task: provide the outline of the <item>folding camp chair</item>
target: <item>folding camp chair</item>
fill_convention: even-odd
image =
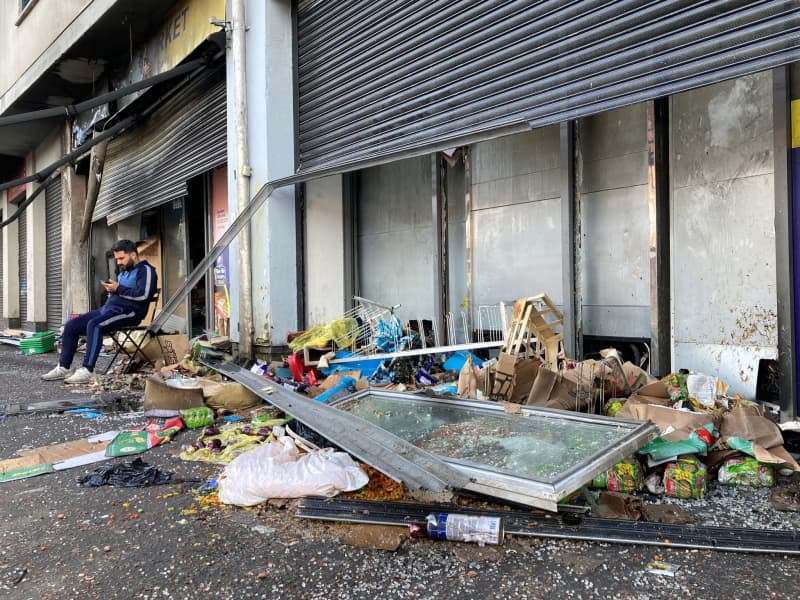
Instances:
[[[124,371],[129,374],[136,362],[138,355],[141,366],[147,365],[151,366],[155,366],[152,360],[144,353],[143,348],[147,343],[151,334],[148,330],[148,325],[138,325],[140,326],[124,327],[106,333],[114,339],[116,350],[113,356],[103,372],[104,375],[111,369],[120,354],[124,355],[129,359]],[[160,288],[157,288],[151,300],[152,310],[150,322],[154,319],[160,293]],[[133,335],[138,332],[142,332],[141,336]],[[154,337],[158,342],[158,336]]]

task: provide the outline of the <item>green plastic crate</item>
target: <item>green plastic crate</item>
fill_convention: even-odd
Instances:
[[[55,345],[55,333],[52,331],[36,332],[30,337],[20,340],[20,348],[25,355],[53,352]]]

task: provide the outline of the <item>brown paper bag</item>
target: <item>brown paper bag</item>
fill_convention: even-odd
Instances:
[[[472,357],[468,356],[459,374],[457,389],[457,396],[462,398],[477,399],[477,378],[473,368]]]
[[[739,437],[753,442],[764,448],[770,448],[783,445],[784,441],[780,429],[774,422],[767,418],[759,415],[759,407],[749,407],[737,406],[723,416],[720,428],[720,433],[724,442],[731,437]]]
[[[201,379],[197,382],[203,390],[206,405],[213,409],[221,409],[233,411],[245,410],[259,405],[263,403],[261,399],[255,394],[237,382],[216,382],[205,379]]]

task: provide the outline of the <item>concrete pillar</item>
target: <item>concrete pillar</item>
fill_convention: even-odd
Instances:
[[[45,191],[41,190],[39,194],[27,208],[27,277],[28,287],[27,300],[28,304],[27,311],[28,321],[22,326],[26,329],[42,330],[47,328],[47,260],[46,227],[46,204]],[[30,157],[29,162],[37,172],[58,160],[63,154],[62,127],[59,126],[38,146]],[[28,183],[26,192],[29,198],[43,183]]]
[[[28,284],[27,303],[27,315],[28,321],[22,324],[22,328],[37,331],[46,327],[46,284],[47,259],[46,252],[45,199],[45,194],[43,190],[27,208],[27,236],[26,240],[27,248],[27,280]],[[27,193],[31,194],[39,186],[29,184]]]
[[[248,0],[246,8],[247,34],[247,54],[248,138],[251,170],[251,195],[255,195],[267,181],[290,175],[294,172],[294,155],[293,53],[291,1],[287,0]],[[298,326],[298,290],[295,193],[294,186],[275,190],[271,198],[253,218],[251,226],[252,281],[254,340],[256,345],[285,346],[287,333]],[[231,277],[233,311],[231,329],[233,339],[238,340],[238,273],[232,268]],[[232,217],[236,214],[236,170],[229,167],[228,189],[229,205]],[[229,138],[228,143],[229,165],[236,165],[236,145],[232,135],[234,113],[229,99]],[[228,91],[232,93],[232,70],[229,62],[228,75]],[[231,244],[231,261],[238,253],[238,244]]]
[[[19,288],[18,249],[18,221],[14,221],[4,228],[2,242],[4,273],[2,284],[2,291],[4,299],[3,306],[2,325],[12,328],[19,328]],[[7,202],[7,194],[4,190],[0,195],[0,214],[4,220],[16,211],[16,206]]]

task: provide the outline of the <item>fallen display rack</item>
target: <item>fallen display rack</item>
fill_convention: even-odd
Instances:
[[[518,415],[510,416],[496,403],[422,397],[371,389],[346,397],[330,406],[306,397],[231,363],[202,360],[203,364],[242,384],[264,400],[294,417],[353,456],[413,489],[436,491],[457,489],[555,512],[561,499],[635,451],[657,435],[657,429],[649,422],[624,420],[535,407],[520,407]],[[451,449],[444,452],[420,445],[426,431],[417,428],[412,435],[392,428],[392,423],[375,421],[380,414],[397,416],[428,428],[440,425],[471,429],[481,435],[489,445],[501,449],[513,464],[471,458]],[[388,412],[376,405],[360,414],[353,414],[348,408],[370,401],[392,404]],[[473,442],[464,445],[480,455],[487,445]],[[464,436],[440,434],[439,439],[453,439],[458,447]],[[499,430],[492,435],[482,435],[482,424]],[[578,443],[583,436],[588,444]]]
[[[454,468],[428,453],[368,422],[294,392],[230,363],[201,360],[201,363],[238,382],[266,401],[302,422],[358,459],[368,464],[410,488],[438,492],[450,489],[461,489],[477,491],[467,477]]]
[[[446,512],[503,518],[506,533],[513,535],[601,542],[756,553],[800,554],[800,534],[791,531],[666,524],[587,517],[570,516],[575,523],[564,523],[559,516],[515,510],[506,511],[474,509],[461,506],[428,505],[411,503],[304,498],[296,511],[296,517],[320,520],[383,525],[406,526],[413,524],[425,524],[427,515],[434,512]]]
[[[657,435],[659,431],[652,423],[516,404],[514,414],[507,413],[503,404],[450,397],[444,398],[422,396],[370,388],[332,402],[332,406],[366,420],[432,454],[460,471],[474,483],[473,489],[487,496],[555,512],[561,499],[590,482],[599,474],[630,455]]]

